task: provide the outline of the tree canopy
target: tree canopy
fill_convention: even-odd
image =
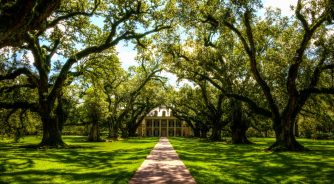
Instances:
[[[268,9],[263,12],[262,0],[235,1],[143,0],[124,1],[120,0],[93,1],[85,0],[47,2],[43,1],[8,1],[1,2],[0,15],[1,24],[0,31],[0,108],[2,121],[1,126],[10,134],[20,135],[23,129],[27,129],[29,122],[40,128],[43,136],[39,146],[61,147],[66,146],[61,137],[63,127],[70,121],[74,124],[84,124],[89,132],[88,140],[101,141],[101,129],[106,128],[109,138],[134,136],[141,121],[152,108],[163,105],[172,109],[176,117],[186,122],[192,129],[195,136],[208,137],[214,141],[220,141],[225,134],[231,136],[233,143],[250,143],[247,138],[247,130],[252,129],[268,132],[267,123],[271,121],[273,134],[277,140],[267,150],[284,150],[301,151],[307,149],[296,140],[295,136],[299,135],[298,130],[304,135],[318,131],[329,132],[333,130],[332,94],[334,94],[333,31],[334,4],[332,0],[299,0],[292,8],[295,14],[290,17],[283,16],[279,10]],[[137,65],[126,69],[122,68],[115,48],[121,42],[134,44],[137,54]],[[160,75],[164,72],[174,73],[180,81],[187,80],[194,84],[180,87],[169,85],[166,79]],[[81,112],[70,118],[69,114],[77,110]],[[39,128],[29,128],[31,133]]]

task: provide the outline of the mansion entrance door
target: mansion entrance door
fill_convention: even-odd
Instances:
[[[165,128],[161,128],[161,137],[166,137],[167,135],[167,129]]]

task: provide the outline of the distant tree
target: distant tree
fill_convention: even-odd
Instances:
[[[211,132],[210,140],[215,141],[220,141],[222,137],[221,131],[223,127],[227,125],[228,121],[227,122],[226,110],[224,107],[224,101],[225,99],[223,94],[205,82],[201,81],[202,82],[198,82],[198,86],[192,88],[189,86],[182,87],[179,92],[175,92],[172,98],[169,102],[174,115],[182,120],[186,121],[190,127],[194,130],[194,133],[198,136],[206,137],[206,134],[210,128]]]
[[[166,93],[167,92],[163,91],[165,83],[164,81],[151,80],[151,81],[146,84],[140,92],[140,93],[133,104],[128,116],[125,121],[125,131],[122,132],[127,132],[124,135],[127,137],[132,137],[137,136],[136,133],[137,129],[142,122],[143,120],[150,111],[154,108],[162,105],[166,103]]]
[[[295,134],[301,136],[309,138],[324,139],[329,139],[334,137],[334,122],[333,115],[334,111],[333,106],[333,96],[323,95],[318,95],[316,96],[311,96],[307,103],[305,105],[298,117],[296,124],[295,130]]]
[[[186,84],[177,90],[169,90],[167,103],[169,108],[172,110],[174,116],[181,120],[185,121],[192,129],[195,137],[207,138],[207,134],[210,127],[206,120],[205,114],[203,112],[205,111],[205,107],[202,100],[201,94],[190,86]]]
[[[245,64],[242,60],[242,57],[235,56],[234,53],[239,51],[233,50],[236,46],[233,42],[233,36],[227,34],[221,35],[217,41],[213,42],[207,39],[209,38],[211,33],[207,34],[207,29],[202,30],[205,25],[200,24],[196,24],[197,27],[191,27],[187,29],[196,29],[197,37],[196,41],[192,40],[195,35],[189,35],[187,42],[172,45],[168,45],[163,49],[166,54],[166,64],[170,67],[170,71],[178,75],[178,77],[192,81],[200,86],[205,83],[210,83],[212,87],[213,87],[220,91],[222,98],[230,102],[224,106],[225,112],[220,112],[229,117],[232,133],[232,142],[236,144],[247,144],[251,142],[247,140],[246,132],[249,126],[244,114],[243,105],[234,98],[242,96],[235,93],[249,93],[254,92],[250,79],[250,73],[246,72],[240,71]],[[222,39],[230,36],[232,37],[229,39]],[[254,109],[255,112],[258,109]]]
[[[84,99],[85,99],[84,105],[86,112],[87,121],[90,128],[89,127],[89,132],[87,140],[93,142],[99,142],[103,140],[101,137],[100,130],[101,123],[103,122],[103,118],[105,117],[107,103],[103,100],[105,98],[102,92],[97,88],[93,85],[92,87],[88,89],[85,93]]]
[[[84,73],[81,78],[82,89],[86,86],[92,86],[101,93],[100,101],[104,101],[107,105],[106,108],[107,112],[105,116],[109,133],[108,137],[117,139],[121,133],[122,138],[123,137],[135,136],[136,130],[147,113],[153,108],[162,104],[163,96],[161,89],[165,83],[165,80],[158,75],[162,70],[158,63],[152,61],[139,55],[137,59],[141,58],[141,61],[138,61],[139,66],[133,66],[127,71],[121,67],[121,64],[115,54],[111,52],[103,56],[93,57],[84,63],[82,69]],[[142,55],[145,49],[142,49],[141,55]]]
[[[139,125],[137,123],[132,128],[131,124],[133,124],[135,120],[149,111],[149,109],[153,108],[150,101],[150,97],[144,97],[143,99],[141,95],[145,96],[143,93],[143,91],[148,84],[153,80],[154,80],[160,77],[156,74],[162,70],[158,65],[151,66],[151,68],[147,67],[147,68],[143,65],[137,68],[138,69],[134,76],[127,76],[120,81],[115,83],[115,81],[110,83],[106,83],[104,87],[104,93],[109,97],[107,97],[109,105],[109,138],[118,138],[118,133],[122,128],[123,124],[127,130],[123,130],[123,136],[127,137],[130,133],[133,134],[134,128]]]

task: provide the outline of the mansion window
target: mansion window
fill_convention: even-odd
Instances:
[[[176,127],[181,127],[181,123],[178,119],[176,122]]]
[[[154,127],[159,127],[159,121],[155,120],[157,121],[154,121]]]
[[[166,120],[162,120],[161,123],[161,127],[167,127],[167,121]]]
[[[171,127],[174,127],[174,121],[169,121],[168,123],[170,124],[167,126]]]

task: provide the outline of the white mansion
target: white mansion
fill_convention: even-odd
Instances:
[[[192,136],[193,134],[192,129],[185,122],[181,121],[175,117],[173,115],[171,109],[169,109],[165,107],[157,107],[150,111],[150,113],[145,117],[140,125],[137,130],[138,135],[141,136],[157,136],[161,137],[176,136]]]

